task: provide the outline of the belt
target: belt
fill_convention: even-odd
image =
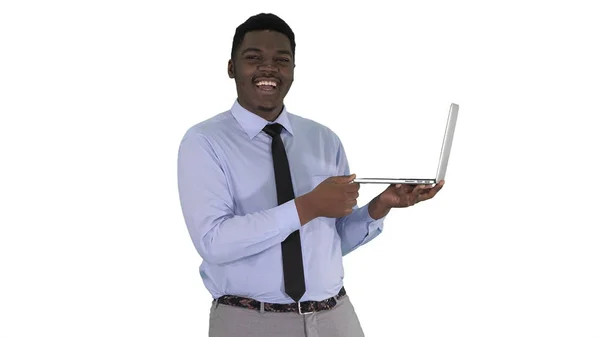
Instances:
[[[300,314],[307,314],[331,309],[336,306],[337,300],[345,296],[346,292],[343,286],[337,295],[321,301],[307,301],[289,304],[267,303],[263,303],[263,310],[267,312],[296,312]],[[261,302],[250,298],[231,295],[224,295],[215,300],[216,302],[221,304],[261,311]]]

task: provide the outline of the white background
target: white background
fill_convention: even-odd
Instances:
[[[176,160],[179,141],[188,127],[229,108],[235,99],[234,82],[227,77],[226,67],[235,28],[251,15],[264,11],[277,13],[290,24],[298,37],[296,80],[285,103],[291,112],[319,121],[336,131],[345,145],[353,172],[365,176],[434,176],[449,103],[459,103],[460,113],[445,187],[434,200],[389,214],[383,235],[345,258],[346,284],[367,336],[600,336],[600,233],[597,209],[598,125],[600,82],[599,13],[592,1],[501,1],[445,1],[361,2],[361,6],[340,2],[229,1],[209,4],[198,1],[118,1],[3,1],[0,7],[0,143],[2,160],[0,180],[0,336],[207,336],[210,299],[197,271],[201,261],[190,240],[180,211],[176,181]],[[359,204],[365,204],[383,187],[363,186]]]

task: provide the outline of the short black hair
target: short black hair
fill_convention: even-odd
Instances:
[[[284,34],[288,37],[292,50],[292,56],[295,56],[295,34],[287,23],[275,14],[269,13],[260,13],[249,18],[243,23],[237,27],[233,40],[231,53],[231,57],[233,60],[235,54],[239,48],[246,34],[247,33],[252,31],[271,30]]]

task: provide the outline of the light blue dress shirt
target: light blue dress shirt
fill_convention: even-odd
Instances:
[[[300,229],[306,285],[306,292],[301,301],[326,299],[337,294],[343,285],[344,275],[342,257],[377,236],[383,230],[383,219],[374,220],[369,216],[368,205],[355,207],[352,214],[338,219],[319,217],[301,227],[294,200],[278,206],[271,148],[271,137],[262,130],[268,121],[242,107],[236,100],[231,109],[190,127],[181,141],[178,156],[178,185],[183,216],[193,243],[202,259],[200,274],[205,285],[214,299],[224,295],[237,295],[272,303],[294,303],[284,290],[282,266],[281,243],[293,231]],[[284,126],[281,136],[287,152],[296,197],[306,194],[328,177],[350,174],[347,159],[341,142],[334,132],[319,123],[290,113],[285,108],[276,121]]]

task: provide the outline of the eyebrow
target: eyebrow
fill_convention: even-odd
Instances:
[[[244,54],[248,52],[261,52],[263,51],[258,48],[252,47],[248,47],[241,52],[241,54]],[[292,56],[291,52],[287,50],[277,50],[277,53],[280,54],[285,54],[291,56]]]

